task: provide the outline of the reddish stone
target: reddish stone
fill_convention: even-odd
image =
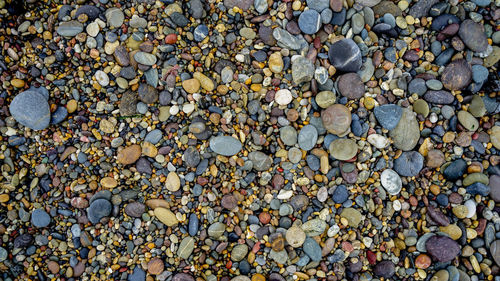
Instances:
[[[165,37],[165,43],[168,44],[175,44],[177,40],[177,35],[175,34],[170,34]]]

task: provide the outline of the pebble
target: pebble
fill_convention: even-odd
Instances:
[[[166,189],[172,192],[177,192],[175,191],[179,190],[180,186],[181,185],[179,176],[174,172],[170,172],[167,176],[165,183],[165,187],[168,188]]]
[[[151,66],[155,64],[157,60],[156,56],[152,54],[140,51],[134,54],[134,58],[136,62],[147,66]]]
[[[321,20],[320,15],[317,11],[313,9],[309,9],[301,13],[298,19],[298,24],[301,31],[307,34],[315,34],[320,29],[321,25]]]
[[[119,151],[117,157],[117,162],[118,162],[124,165],[127,165],[135,163],[139,158],[141,154],[142,150],[140,146],[138,145],[131,145]]]
[[[329,151],[332,156],[336,159],[341,160],[347,160],[351,159],[356,156],[356,155],[358,151],[358,147],[355,141],[350,139],[338,139],[331,142],[331,143],[329,147]]]
[[[408,177],[412,177],[417,176],[422,169],[424,165],[424,157],[419,153],[415,151],[404,151],[394,162],[394,169],[399,175]]]
[[[402,187],[402,181],[399,175],[394,170],[390,169],[385,169],[382,173],[380,177],[381,179],[381,183],[385,190],[391,195],[396,195],[401,191]]]
[[[365,88],[363,83],[360,77],[357,73],[348,73],[341,75],[338,79],[338,84],[339,92],[345,97],[349,99],[358,99],[363,96],[365,92]]]
[[[281,89],[277,91],[275,95],[275,100],[277,104],[282,105],[287,105],[291,102],[293,98],[291,92],[287,89]]]
[[[154,209],[154,214],[157,218],[160,221],[164,224],[169,227],[171,227],[177,224],[179,222],[178,221],[174,213],[167,209],[162,207],[158,207]]]
[[[462,126],[466,129],[470,131],[475,131],[477,130],[479,126],[479,122],[477,120],[473,115],[466,111],[464,111],[462,110],[457,113],[458,120]]]
[[[348,223],[349,226],[352,227],[357,228],[360,223],[362,219],[362,215],[361,214],[357,209],[351,208],[344,208],[340,215],[341,217],[346,219]]]
[[[455,241],[448,237],[436,235],[431,237],[426,241],[425,246],[428,253],[439,262],[448,262],[452,260],[459,255],[460,251],[460,246]]]
[[[441,81],[446,89],[451,90],[459,90],[465,87],[470,84],[472,77],[472,71],[470,66],[465,59],[459,59],[453,61],[446,66],[441,76]]]
[[[417,120],[413,112],[408,109],[403,109],[401,117],[398,123],[394,129],[390,131],[390,137],[393,139],[394,145],[397,148],[406,151],[412,150],[417,144],[420,137],[420,132]],[[390,123],[391,125],[395,123]]]
[[[395,273],[395,268],[394,264],[390,261],[382,261],[378,263],[377,264],[374,268],[374,273],[378,276],[385,278],[391,278]]]
[[[466,46],[470,49],[475,52],[485,52],[488,46],[487,36],[484,31],[484,27],[470,19],[466,19],[460,24],[460,28],[458,34]]]
[[[396,105],[389,104],[387,105],[382,105],[374,108],[374,114],[378,122],[386,129],[391,130],[395,129],[401,119],[402,115],[403,117],[403,112],[402,108]]]
[[[320,261],[322,257],[321,252],[321,248],[315,240],[309,237],[307,238],[306,238],[303,245],[303,249],[306,254],[310,257],[312,261]]]
[[[305,241],[306,237],[306,236],[305,232],[299,227],[293,226],[286,231],[286,237],[287,243],[291,246],[295,248],[301,247]]]
[[[75,36],[83,31],[83,24],[80,23],[76,21],[69,21],[65,22],[61,22],[57,28],[57,33],[62,36],[70,37],[74,37]]]
[[[188,259],[191,255],[194,249],[195,241],[193,237],[185,237],[181,242],[179,245],[179,247],[176,255],[183,259]]]
[[[9,110],[14,119],[22,125],[34,130],[42,130],[48,127],[50,123],[50,116],[49,105],[46,98],[42,95],[37,92],[28,90],[21,93],[16,96],[15,97],[10,104]]]
[[[352,120],[351,114],[348,108],[340,104],[333,104],[321,112],[321,117],[323,124],[324,128],[329,132],[337,135],[341,135],[345,133],[350,127]]]
[[[102,218],[108,217],[111,213],[112,209],[112,205],[111,204],[108,200],[104,199],[97,199],[91,203],[87,210],[88,218],[89,219],[91,223],[96,224],[100,222]]]
[[[318,137],[318,133],[316,128],[312,125],[305,125],[300,131],[298,135],[298,143],[301,149],[308,151],[314,148],[317,142]]]
[[[231,156],[236,154],[242,149],[242,145],[240,141],[232,137],[228,136],[217,136],[219,137],[214,137],[210,139],[210,147],[215,153],[226,156]]]
[[[330,48],[328,53],[329,59],[332,64],[338,71],[347,72],[357,72],[361,67],[362,63],[361,52],[358,46],[352,39],[342,39],[332,44]]]
[[[46,227],[50,224],[51,220],[50,216],[42,209],[37,209],[33,211],[31,215],[31,222],[34,226],[38,228],[42,228]]]
[[[292,76],[293,80],[296,84],[300,84],[304,82],[308,82],[311,81],[314,76],[315,69],[313,63],[308,59],[302,56],[298,56],[292,63]]]

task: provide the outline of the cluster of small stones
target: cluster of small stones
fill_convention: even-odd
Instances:
[[[0,280],[82,280],[173,281],[414,280],[457,281],[500,280],[500,83],[498,65],[500,58],[500,0],[178,0],[120,1],[0,0]]]

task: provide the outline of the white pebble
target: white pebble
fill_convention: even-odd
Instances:
[[[381,181],[382,185],[387,192],[391,195],[395,195],[399,193],[401,190],[402,186],[402,182],[400,177],[394,170],[390,169],[387,169],[382,172],[381,177]]]
[[[102,86],[106,86],[109,85],[109,78],[107,74],[103,71],[102,70],[98,70],[97,72],[96,70],[95,77],[96,81]]]
[[[282,189],[277,196],[277,199],[281,200],[285,200],[291,198],[293,194],[293,191],[291,190],[284,190]]]
[[[382,149],[388,146],[389,144],[389,142],[387,138],[381,135],[377,134],[372,134],[367,137],[368,142],[372,145],[379,149]]]
[[[288,105],[292,100],[292,96],[291,92],[287,89],[281,89],[277,91],[275,95],[275,101],[280,105]]]
[[[468,200],[464,203],[465,208],[466,206],[468,211],[466,218],[472,218],[476,213],[476,204],[474,200],[472,199]]]
[[[190,114],[194,111],[195,107],[194,104],[191,103],[183,105],[183,112],[189,115]]]
[[[179,111],[179,106],[177,105],[175,105],[171,107],[169,111],[171,115],[176,115]]]

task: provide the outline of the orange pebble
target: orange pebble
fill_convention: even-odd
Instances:
[[[420,254],[416,259],[415,261],[415,265],[417,268],[424,269],[428,268],[431,264],[431,259],[428,255],[424,254]]]

